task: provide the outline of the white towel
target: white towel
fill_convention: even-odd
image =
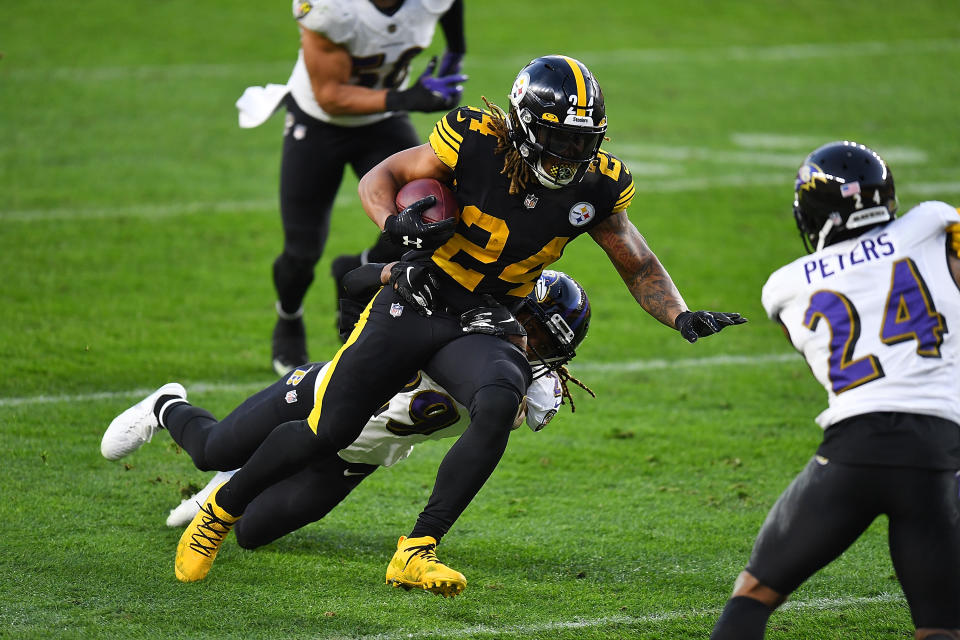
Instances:
[[[289,93],[288,85],[269,84],[264,87],[256,86],[248,87],[235,103],[238,110],[239,126],[243,128],[253,128],[261,125],[278,109],[285,96]]]

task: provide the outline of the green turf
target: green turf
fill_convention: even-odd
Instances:
[[[789,215],[794,171],[806,152],[822,142],[850,137],[875,147],[892,165],[904,209],[928,198],[960,201],[956,70],[960,64],[960,7],[953,1],[742,1],[468,2],[467,103],[481,105],[481,95],[502,104],[518,67],[539,54],[564,52],[584,59],[603,84],[610,124],[608,149],[631,165],[639,192],[629,213],[694,307],[742,311],[752,322],[691,346],[639,310],[598,247],[587,237],[572,245],[558,265],[586,285],[596,315],[573,372],[598,392],[596,401],[579,392],[575,417],[565,411],[543,433],[516,432],[500,467],[439,548],[441,558],[468,576],[469,588],[454,601],[390,589],[381,582],[397,536],[407,533],[427,497],[445,444],[424,445],[404,465],[375,474],[325,520],[253,553],[227,542],[207,581],[182,585],[172,575],[178,531],[163,526],[168,509],[206,479],[164,434],[123,462],[109,463],[98,454],[99,435],[114,415],[164,381],[182,380],[194,400],[221,416],[271,377],[268,365],[274,301],[269,269],[281,241],[276,199],[281,117],[255,130],[239,130],[233,103],[247,85],[285,81],[299,44],[287,3],[113,2],[64,3],[0,2],[0,487],[0,637],[475,638],[702,638],[708,636],[768,508],[813,451],[821,434],[812,420],[825,397],[759,306],[759,290],[769,272],[803,251]],[[810,580],[772,620],[768,638],[912,638],[910,617],[886,554],[886,525],[881,519],[838,561]],[[306,306],[312,356],[330,356],[338,344],[332,328],[331,257],[366,246],[374,236],[348,176],[335,212],[331,239]],[[416,114],[417,128],[426,135],[436,116]]]

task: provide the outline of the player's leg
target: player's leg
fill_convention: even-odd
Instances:
[[[889,502],[889,545],[893,564],[911,610],[917,639],[960,640],[960,496],[958,492],[958,477],[957,472],[902,468],[889,469],[887,487]]]
[[[109,460],[117,460],[128,455],[151,440],[161,427],[159,417],[160,413],[179,403],[186,401],[187,393],[181,384],[173,382],[165,384],[114,418],[102,436],[101,445],[101,454]]]
[[[348,463],[335,454],[312,462],[297,473],[271,486],[251,502],[235,529],[238,544],[245,549],[254,549],[269,543],[310,523],[320,520],[336,506],[363,480],[377,469],[376,465]]]
[[[341,148],[332,143],[331,138],[338,129],[306,115],[288,95],[280,175],[280,204],[284,235],[283,250],[273,263],[273,278],[276,291],[278,316],[273,335],[273,365],[279,376],[308,360],[305,329],[302,316],[304,297],[314,278],[314,268],[322,253],[328,234],[333,203],[341,182],[345,163],[340,154]]]
[[[421,141],[408,116],[404,114],[395,116],[366,127],[357,129],[351,148],[349,161],[359,179],[373,167],[394,153],[418,145]],[[389,241],[384,235],[380,234],[374,244],[358,254],[347,254],[338,256],[331,262],[331,274],[334,278],[338,309],[343,276],[351,270],[369,262],[391,262],[399,259],[405,250]],[[375,229],[371,227],[371,236]]]
[[[313,406],[313,391],[316,378],[325,363],[309,363],[246,399],[220,422],[205,410],[185,402],[175,404],[163,415],[163,425],[170,433],[172,439],[188,453],[198,469],[226,471],[241,467],[272,430],[285,422],[305,419]]]
[[[523,354],[503,339],[482,335],[470,335],[451,342],[438,352],[428,365],[427,372],[455,398],[470,409],[471,423],[445,456],[439,467],[432,495],[409,536],[401,539],[387,570],[387,582],[397,586],[422,588],[446,596],[455,596],[466,587],[466,577],[437,561],[435,546],[483,486],[502,456],[531,376],[530,368]]]
[[[334,454],[354,441],[371,415],[412,377],[436,348],[434,340],[447,341],[460,333],[459,322],[436,314],[428,320],[405,308],[392,290],[384,289],[368,306],[349,339],[334,358],[319,383],[313,410],[307,419],[284,423],[272,431],[238,472],[222,487],[209,498],[210,512],[219,510],[236,519],[261,492],[301,469],[312,460]],[[210,570],[213,556],[196,552],[188,545],[202,524],[202,512],[191,523],[181,538],[177,554],[177,573],[181,580],[201,580]],[[224,533],[215,543],[219,549]]]
[[[770,613],[810,576],[837,557],[857,539],[879,513],[876,485],[871,484],[870,468],[838,464],[816,455],[778,499],[767,516],[757,537],[746,569],[737,580],[733,594],[720,616],[711,635],[711,640],[758,640],[763,638]]]

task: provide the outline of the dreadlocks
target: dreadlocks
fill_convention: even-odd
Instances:
[[[560,367],[556,370],[561,384],[562,392],[561,399],[569,399],[571,413],[575,413],[575,406],[572,395],[570,394],[568,386],[568,381],[573,383],[587,392],[591,397],[596,398],[596,394],[582,382],[576,378],[572,376],[565,365]]]
[[[495,150],[496,154],[504,153],[504,164],[500,173],[510,178],[509,195],[515,195],[525,189],[530,177],[530,168],[523,160],[519,153],[510,141],[508,132],[507,115],[500,107],[489,102],[486,97],[481,96],[491,115],[490,128],[498,140]]]

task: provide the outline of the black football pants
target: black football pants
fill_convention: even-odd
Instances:
[[[267,436],[279,425],[292,421],[304,421],[313,405],[312,396],[316,375],[324,363],[312,363],[302,368],[311,370],[294,384],[289,376],[285,376],[272,385],[248,398],[220,422],[204,409],[188,404],[175,404],[167,413],[164,420],[173,439],[190,455],[197,469],[226,471],[241,467]],[[323,517],[338,504],[366,477],[378,468],[374,465],[349,463],[334,454],[310,461],[282,480],[269,486],[250,503],[244,516],[234,528],[240,547],[251,549],[264,545]]]
[[[842,554],[880,514],[887,514],[889,521],[888,541],[891,559],[907,600],[916,627],[960,628],[960,501],[957,472],[915,468],[842,464],[815,457],[784,491],[770,511],[759,533],[746,569],[762,583],[787,596],[818,570]]]
[[[282,307],[289,314],[297,311],[314,276],[314,266],[321,256],[329,233],[332,208],[347,164],[359,178],[389,155],[422,143],[407,115],[397,115],[370,125],[355,127],[336,126],[313,118],[302,111],[291,96],[286,97],[287,112],[280,173],[280,205],[284,236],[283,252],[275,259],[273,270],[275,287]],[[398,249],[396,256],[390,256],[382,261],[397,259],[402,251]],[[370,225],[371,237],[375,236],[376,227]]]
[[[463,336],[458,317],[439,312],[428,318],[419,315],[389,288],[383,288],[363,313],[352,334],[333,360],[326,379],[320,385],[313,411],[307,421],[285,423],[273,431],[218,495],[218,503],[229,512],[239,516],[262,490],[282,479],[305,461],[325,457],[349,445],[358,435],[369,417],[422,368],[470,411],[472,423],[449,451],[441,464],[431,499],[419,518],[415,533],[441,538],[483,485],[500,460],[523,396],[532,376],[523,352],[501,338],[476,334]]]

